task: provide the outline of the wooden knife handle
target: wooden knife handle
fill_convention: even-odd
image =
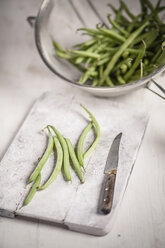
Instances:
[[[101,193],[100,198],[100,207],[99,212],[106,214],[110,213],[112,207],[114,192],[115,184],[116,174],[116,170],[110,173],[105,175],[105,176]]]

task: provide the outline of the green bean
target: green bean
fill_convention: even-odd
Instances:
[[[85,159],[96,147],[100,139],[101,134],[100,129],[100,127],[96,119],[92,113],[85,107],[82,105],[80,106],[87,112],[91,119],[93,123],[95,130],[96,134],[96,138],[92,144],[84,154],[85,155],[83,155]]]
[[[127,29],[127,28],[130,23],[127,19],[128,18],[126,18],[122,15],[120,15],[120,16],[117,23],[122,27],[126,29]]]
[[[106,82],[105,81],[105,79],[103,82],[102,78],[100,78],[99,83],[98,87],[99,85],[100,87],[104,85],[105,83],[106,85],[107,86]]]
[[[162,0],[158,0],[158,1],[155,7],[157,10],[159,8]]]
[[[76,57],[75,60],[75,64],[79,64],[83,62],[85,63],[85,68],[87,68],[88,64],[94,59],[92,57],[80,56],[81,57]],[[96,44],[92,46],[87,49],[86,51],[86,53],[87,51],[89,56],[89,52],[94,52],[95,48],[97,48],[97,44]]]
[[[99,74],[100,80],[102,78],[103,74],[103,66],[102,64],[99,68]]]
[[[125,64],[129,69],[132,65],[132,62],[134,58],[136,55],[135,53],[134,55],[130,55],[132,56],[120,61],[112,71],[113,73],[120,69],[123,64]]]
[[[84,57],[85,68],[88,68],[90,64],[91,63],[93,63],[91,62],[95,60],[91,57]],[[97,49],[98,45],[96,44],[85,51],[90,52],[98,53],[98,47]]]
[[[142,50],[138,49],[128,48],[125,50],[125,53],[127,54],[125,57],[123,52],[123,56],[122,54],[123,58],[128,58],[128,57],[130,53],[136,54],[140,52]]]
[[[111,53],[112,54],[116,52],[119,48],[120,47],[109,47],[108,43],[107,46],[105,46],[99,49],[100,52],[107,51]],[[104,54],[105,56],[107,55],[105,54]]]
[[[68,50],[70,53],[81,56],[95,58],[95,59],[99,59],[100,55],[95,53],[83,51],[78,50],[80,51],[76,50]]]
[[[108,29],[99,27],[100,28],[98,28],[102,35],[103,34],[109,36],[111,38],[116,40],[117,41],[124,42],[126,39],[122,36],[113,30]]]
[[[125,50],[122,55],[122,56],[125,60],[126,57],[127,59],[129,55],[129,51],[127,50]]]
[[[29,204],[34,196],[36,192],[39,185],[40,185],[41,179],[41,174],[39,173],[33,184],[33,186],[32,186],[30,191],[26,198],[25,199],[23,203],[23,206],[25,206]]]
[[[82,133],[78,141],[77,148],[77,157],[79,162],[82,167],[84,167],[84,163],[83,150],[84,141],[88,133],[91,129],[93,124],[91,121],[85,128]]]
[[[138,67],[141,60],[144,56],[145,52],[145,48],[144,50],[140,52],[135,61],[130,70],[125,74],[124,79],[124,80],[128,80],[132,75],[136,69]]]
[[[103,46],[106,46],[108,44],[112,46],[113,48],[114,43],[115,42],[110,39],[108,38],[110,37],[105,36],[101,36],[103,37],[98,38],[98,42],[99,48]]]
[[[153,29],[155,30],[150,30],[152,31],[148,32],[148,34],[145,39],[143,39],[145,43],[147,49],[148,48],[153,44],[154,40],[155,41],[159,34],[159,31],[157,29]]]
[[[69,166],[69,154],[67,145],[65,140],[61,134],[54,126],[50,125],[48,125],[48,128],[51,128],[53,130],[57,137],[58,138],[63,150],[63,163],[62,167],[63,165],[64,176],[67,181],[71,181],[71,176]]]
[[[160,56],[162,52],[162,48],[160,47],[155,54],[151,60],[151,63],[155,63]]]
[[[140,72],[141,71],[136,71],[136,75],[133,76],[129,79],[128,79],[127,83],[141,79],[140,78]],[[139,74],[137,73],[139,72]]]
[[[90,34],[93,38],[94,35],[94,37],[98,35],[102,35],[101,34],[98,30],[96,30],[88,28],[79,28],[78,31],[86,31],[89,36]]]
[[[91,39],[85,42],[77,44],[72,47],[76,48],[80,48],[78,47],[84,48],[85,46],[85,48],[89,47],[97,42],[97,39],[93,38],[94,39]]]
[[[113,11],[116,15],[115,21],[119,24],[121,24],[123,26],[128,26],[129,22],[126,17],[122,15],[122,12],[123,8],[124,7],[120,6],[119,10],[115,9],[113,5],[109,3],[108,5]]]
[[[120,1],[121,5],[129,17],[133,20],[135,19],[135,17],[129,10],[126,4],[122,1]]]
[[[120,70],[121,70],[123,74],[126,73],[126,72],[128,68],[129,67],[125,64],[123,64],[120,66]]]
[[[129,34],[129,33],[122,28],[116,23],[118,22],[116,22],[110,18],[110,15],[106,16],[108,17],[108,19],[112,26],[122,34],[126,36],[130,35]]]
[[[110,61],[110,58],[108,57],[105,58],[100,60],[99,61],[97,65],[100,66],[105,64]],[[104,79],[103,76],[102,79]]]
[[[120,6],[119,8],[116,12],[115,20],[118,25],[119,23],[122,18],[122,13],[123,9],[121,5]],[[124,16],[124,18],[125,18],[125,17]]]
[[[144,64],[145,66],[149,65],[149,60],[148,59],[144,59]]]
[[[134,49],[130,48],[126,49],[126,53],[127,51],[129,55],[131,52],[131,56],[141,53],[143,50],[141,45],[140,49],[138,48],[139,49]],[[145,54],[149,56],[153,56],[153,53],[149,51],[146,51]],[[145,48],[147,48],[147,47],[146,43],[143,43],[143,48],[145,44]]]
[[[147,23],[144,24],[130,35],[128,39],[122,44],[124,45],[121,45],[120,49],[116,52],[111,60],[107,66],[107,67],[104,72],[104,78],[106,78],[108,76],[115,65],[119,58],[122,54],[127,47],[128,49],[128,47],[133,41],[144,29],[147,25]]]
[[[84,73],[86,70],[82,65],[78,64],[75,63],[73,59],[69,59],[71,60],[67,60],[80,71]]]
[[[148,36],[148,32],[146,33],[144,33],[140,35],[132,42],[131,46],[137,45],[137,44],[142,42],[142,40],[143,40]]]
[[[119,13],[118,12],[118,10],[110,3],[106,4],[112,9],[115,14]]]
[[[163,51],[165,51],[165,41],[163,41],[162,43],[162,47],[161,45]]]
[[[119,84],[124,85],[122,84],[126,84],[126,82],[119,73],[117,76],[117,81],[118,79]]]
[[[99,53],[98,52],[98,44],[94,44],[94,45],[90,47],[85,51],[87,52],[91,52],[95,54]],[[95,61],[95,58],[89,57],[84,57],[85,68],[88,68],[90,64],[90,62],[91,64],[94,59]]]
[[[91,71],[90,76],[94,77],[98,76],[98,72],[96,71]]]
[[[84,57],[77,57],[75,60],[75,64],[79,64],[83,62],[84,61]]]
[[[112,55],[116,52],[110,51],[107,49],[107,53],[101,54],[100,55],[100,60],[105,58],[110,57],[108,58],[112,57]],[[116,49],[115,49],[116,51],[118,50]]]
[[[93,72],[95,72],[96,67],[95,66],[96,63],[94,62],[90,68],[83,74],[85,75],[82,75],[79,81],[80,84],[83,84],[89,79]]]
[[[68,148],[70,157],[72,161],[73,166],[75,170],[75,171],[77,174],[81,182],[81,183],[85,183],[84,182],[83,176],[81,171],[81,167],[77,158],[72,144],[70,140],[68,138],[64,140],[66,141]]]
[[[93,59],[89,57],[89,59],[88,57],[85,63],[85,68],[89,69],[87,68],[89,68],[91,63],[93,60]]]
[[[165,10],[165,6],[160,7],[156,8],[158,12],[163,12],[161,11]],[[162,25],[162,23],[159,24]]]
[[[129,56],[129,53],[135,54],[139,54],[142,50],[143,51],[142,49],[137,49],[127,48],[126,50],[128,53]]]
[[[100,65],[99,68],[99,75],[98,86],[102,86],[101,83],[103,84],[105,82],[102,82],[103,72],[103,65]]]
[[[96,76],[93,80],[92,85],[92,87],[96,87],[98,85],[98,81],[99,81],[97,77]]]
[[[158,65],[153,64],[149,64],[151,65],[145,66],[145,70],[143,72],[143,76],[147,76],[148,74],[149,73],[150,73],[157,69],[158,67]],[[130,78],[134,78],[138,75],[138,80],[139,78],[141,73],[141,69],[137,69],[139,70],[136,70],[136,74],[138,74],[133,76]]]
[[[38,187],[38,190],[42,190],[48,187],[50,184],[54,182],[54,181],[57,177],[60,172],[62,167],[63,157],[63,151],[60,143],[57,137],[54,137],[54,142],[57,153],[57,157],[56,164],[52,173],[48,180],[42,185]]]
[[[65,51],[59,44],[59,43],[54,40],[53,41],[53,45],[56,50],[60,52],[65,53]]]
[[[141,8],[142,16],[145,18],[147,14],[147,10],[148,10],[144,2],[144,0],[140,0]]]
[[[92,52],[97,53],[98,51],[98,44],[95,44],[86,49],[87,52]]]
[[[102,51],[105,47],[110,46],[111,46],[111,39],[110,41],[108,37],[108,39],[106,42],[106,38],[103,38],[102,40],[101,38],[97,44],[97,52],[98,52]]]
[[[67,59],[67,60],[71,59],[71,56],[66,53],[67,52],[63,53],[65,52],[56,51],[56,55],[61,58]]]
[[[81,76],[79,80],[79,84],[84,85],[82,84],[86,84],[84,83],[89,79],[90,75],[89,71],[87,71],[84,73],[85,74]]]
[[[157,64],[158,66],[162,66],[165,62],[165,51],[163,51],[159,58],[158,57]]]
[[[109,86],[113,87],[114,85],[112,81],[108,75],[105,79],[106,85]]]
[[[143,14],[138,14],[140,15],[137,15],[134,19],[129,25],[127,29],[129,33],[131,33],[133,29],[137,27],[139,24],[138,25],[138,20],[142,15]]]
[[[37,177],[45,164],[49,157],[53,149],[54,143],[52,134],[49,131],[49,139],[47,147],[42,157],[37,165],[37,166],[31,175],[28,181],[28,183],[30,183],[36,180]]]
[[[150,1],[148,0],[144,0],[144,4],[145,4],[149,7],[151,11],[154,15],[155,19],[158,23],[159,25],[161,22],[157,14],[157,11],[155,7],[154,9],[154,7]]]
[[[100,58],[99,56],[99,58],[85,57],[84,64],[85,62],[85,67],[88,68],[88,67],[93,61],[97,60],[97,62]],[[95,54],[99,54],[98,44],[96,44],[94,45],[85,51],[90,52],[91,52]]]

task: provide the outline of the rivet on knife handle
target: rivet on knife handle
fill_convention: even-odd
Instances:
[[[110,213],[112,206],[114,193],[115,183],[116,175],[116,171],[112,171],[111,173],[106,174],[104,179],[102,191],[103,191],[102,194],[102,199],[100,201],[100,208],[99,212],[103,212],[101,213],[106,214]]]

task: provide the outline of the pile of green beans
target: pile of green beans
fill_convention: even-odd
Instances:
[[[82,105],[80,106],[86,111],[89,116],[91,120],[84,129],[79,138],[78,141],[77,149],[75,149],[70,139],[64,137],[53,125],[49,125],[46,127],[48,131],[48,143],[46,149],[44,153],[40,159],[36,167],[30,176],[27,183],[33,183],[33,184],[29,192],[24,201],[23,206],[25,206],[29,204],[37,191],[45,189],[52,184],[59,174],[61,170],[66,181],[71,181],[70,164],[71,161],[72,166],[78,177],[81,183],[84,183],[84,179],[83,175],[84,169],[84,159],[91,154],[91,153],[96,147],[100,139],[101,134],[100,133],[100,127],[96,119],[92,113],[85,107]],[[47,181],[41,184],[41,175],[42,170],[54,148],[56,155],[56,160],[55,165],[51,174]],[[89,148],[85,152],[83,151],[85,139],[88,133],[93,127],[96,135],[96,136],[93,142]]]
[[[82,72],[82,75],[79,80],[79,85],[87,84],[93,87],[98,87],[107,86],[112,87],[126,84],[130,82],[138,80],[148,75],[165,63],[165,25],[161,20],[159,16],[160,13],[165,10],[165,6],[161,6],[161,0],[159,0],[155,6],[148,0],[140,0],[141,12],[137,15],[132,14],[127,5],[122,1],[120,1],[120,5],[117,10],[113,5],[109,4],[108,5],[115,14],[115,18],[113,20],[110,14],[106,15],[110,26],[104,23],[96,25],[96,29],[86,28],[77,29],[83,32],[83,35],[87,35],[91,38],[85,42],[76,45],[71,49],[64,50],[54,39],[53,43],[57,56],[68,61]]]

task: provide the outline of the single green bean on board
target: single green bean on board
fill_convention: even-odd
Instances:
[[[36,192],[38,187],[39,187],[41,180],[41,174],[39,173],[33,184],[33,186],[32,186],[30,191],[25,199],[23,203],[23,206],[25,206],[29,204],[33,198]]]
[[[68,147],[70,157],[72,161],[73,166],[75,170],[75,171],[77,174],[82,184],[83,182],[84,184],[84,179],[82,174],[81,167],[78,160],[76,155],[72,144],[70,140],[70,139],[67,138],[65,139]]]
[[[49,157],[53,149],[54,144],[53,137],[50,131],[49,134],[49,139],[47,147],[42,157],[37,165],[37,166],[31,175],[28,181],[28,183],[30,183],[34,181],[35,181],[42,169]]]
[[[84,154],[85,155],[83,155],[85,159],[96,147],[100,139],[101,135],[100,128],[99,124],[94,116],[87,108],[82,105],[80,106],[87,112],[90,117],[92,122],[95,129],[96,135],[96,137],[93,143],[92,144]]]
[[[78,141],[77,148],[77,157],[79,162],[82,167],[84,167],[84,162],[83,149],[84,141],[87,135],[91,129],[93,124],[91,121],[85,128],[81,134],[81,135]]]
[[[52,183],[53,183],[55,179],[56,179],[59,174],[61,170],[63,159],[63,151],[60,143],[57,137],[54,137],[55,150],[57,155],[57,158],[55,166],[53,172],[52,171],[51,175],[47,181],[42,185],[38,187],[38,190],[42,190],[46,188]]]
[[[70,167],[69,164],[69,156],[68,147],[64,138],[60,132],[53,126],[52,125],[48,125],[48,128],[51,128],[57,136],[62,147],[63,151],[63,166],[62,164],[63,168],[64,176],[67,181],[71,181]]]

